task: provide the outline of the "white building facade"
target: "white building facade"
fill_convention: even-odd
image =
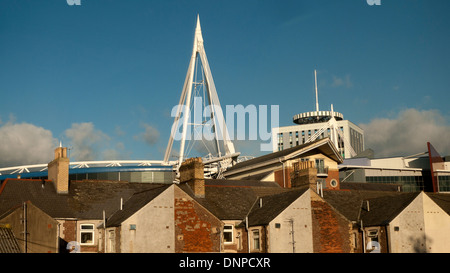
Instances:
[[[318,123],[302,124],[282,127],[272,128],[273,152],[282,150],[306,143],[314,134],[323,129],[323,132],[316,138],[318,139],[326,137],[331,137],[331,128],[326,126],[329,124],[326,122],[322,122]],[[344,137],[342,138],[339,134],[337,137],[338,148],[339,152],[344,159],[349,158],[363,151],[364,151],[364,130],[348,120],[339,120],[335,122]]]

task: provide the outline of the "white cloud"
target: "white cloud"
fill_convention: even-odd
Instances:
[[[0,166],[7,167],[22,165],[48,163],[53,159],[53,151],[57,144],[57,140],[53,137],[52,132],[43,128],[27,123],[15,123],[14,121],[10,121],[0,126]]]
[[[372,120],[370,123],[358,125],[364,130],[365,136],[365,147],[373,149],[376,157],[397,156],[404,156],[427,151],[426,143],[430,142],[442,156],[450,154],[450,126],[447,118],[435,110],[427,110],[407,109],[402,111],[394,118],[380,118]]]
[[[101,131],[94,128],[93,122],[86,122],[84,123],[73,123],[71,127],[64,132],[65,135],[69,140],[71,147],[70,153],[70,157],[78,161],[93,160],[97,160],[101,156],[101,152],[106,144],[110,139],[110,137]]]
[[[352,81],[350,79],[350,75],[348,74],[344,77],[340,77],[333,75],[332,76],[333,80],[331,86],[334,87],[340,87],[342,86],[347,88],[351,88],[353,85]]]
[[[156,144],[159,139],[160,134],[158,130],[149,124],[143,123],[141,125],[145,130],[144,132],[134,137],[135,140],[141,140],[145,142],[147,144],[151,146],[155,144]]]

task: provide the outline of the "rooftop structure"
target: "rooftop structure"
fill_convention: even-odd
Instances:
[[[320,138],[329,137],[343,158],[351,158],[364,151],[364,132],[361,128],[349,121],[344,119],[343,113],[335,112],[332,104],[330,111],[320,111],[319,108],[317,84],[317,73],[315,70],[315,83],[316,105],[315,111],[303,112],[294,116],[293,121],[296,125],[274,128],[272,129],[273,151],[278,151],[313,141]]]
[[[411,192],[425,191],[428,192],[450,192],[450,162],[445,162],[444,158],[436,151],[432,144],[427,142],[427,151],[422,153],[403,157],[375,158],[362,157],[346,159],[339,167],[341,186],[348,182],[358,182],[362,183],[396,185],[402,188],[402,191]]]

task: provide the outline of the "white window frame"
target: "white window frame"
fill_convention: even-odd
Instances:
[[[251,230],[251,235],[252,243],[251,241],[252,250],[255,251],[261,251],[261,233],[260,229],[255,229]],[[256,239],[258,242],[258,248],[256,248]],[[255,233],[257,233],[257,237],[256,238]]]
[[[88,223],[84,223],[79,225],[79,231],[80,245],[95,245],[95,225],[93,224]],[[84,233],[91,233],[92,235],[92,241],[88,243],[83,243],[82,240],[82,234]],[[81,228],[84,226],[89,226],[93,228],[91,229],[85,229]]]
[[[234,242],[234,225],[230,224],[226,224],[225,223],[223,231],[224,235],[224,244],[233,244]],[[231,241],[225,241],[225,234],[226,232],[229,233],[231,233]],[[231,229],[227,229],[225,227],[231,227]],[[224,230],[228,230],[226,231]]]

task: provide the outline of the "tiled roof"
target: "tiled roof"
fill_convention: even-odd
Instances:
[[[271,153],[248,160],[239,163],[235,165],[228,169],[224,174],[226,177],[228,172],[229,173],[235,172],[237,170],[255,165],[266,162],[268,162],[284,157],[295,157],[301,155],[307,156],[309,151],[316,149],[321,153],[333,159],[338,162],[342,162],[342,158],[336,150],[336,149],[329,139],[330,138],[323,138],[318,140],[308,143],[295,146],[294,147]]]
[[[256,202],[248,216],[248,226],[263,225],[267,225],[271,221],[277,216],[291,204],[309,189],[309,187],[303,187],[290,190],[282,193],[260,197],[258,201]]]
[[[107,227],[119,226],[123,221],[127,219],[155,198],[169,187],[171,185],[155,185],[155,187],[150,188],[143,191],[137,192],[132,195],[128,200],[124,200],[123,209],[121,210],[117,210],[111,217],[107,219],[106,224]]]
[[[362,219],[365,226],[376,225],[385,225],[401,212],[419,193],[417,192],[410,193],[383,191],[330,191],[332,190],[323,192],[325,200],[345,217],[349,220],[359,223]]]
[[[283,192],[289,190],[281,188],[276,182],[267,182],[243,180],[209,180],[205,179],[205,198],[199,198],[195,197],[191,189],[187,183],[180,184],[179,187],[182,189],[217,217],[222,220],[243,220],[246,216],[259,196],[263,196]]]
[[[11,229],[7,227],[1,227],[0,225],[0,253],[21,253],[21,250],[19,245]]]
[[[432,200],[448,214],[450,215],[450,194],[446,193],[426,193]]]
[[[37,180],[30,180],[8,179],[2,183],[7,183],[4,187],[0,195],[0,219],[12,208],[19,206],[24,202],[29,201],[53,218],[102,219],[104,209],[107,218],[120,207],[120,199],[128,200],[134,193],[159,186],[154,184],[146,183],[133,183],[113,181],[111,182],[70,182],[69,194],[57,194],[53,182],[49,181],[44,182]]]

